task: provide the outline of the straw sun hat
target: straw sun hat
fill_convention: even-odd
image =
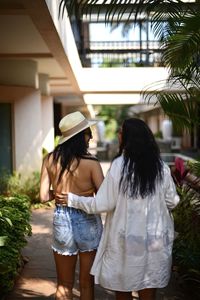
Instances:
[[[59,144],[61,144],[68,140],[75,135],[89,127],[97,123],[96,121],[89,121],[78,111],[71,113],[62,118],[59,124],[59,128],[62,134],[62,135],[59,141]]]

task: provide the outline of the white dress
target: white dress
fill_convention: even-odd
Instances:
[[[118,189],[121,169],[123,160],[123,155],[114,161],[103,182],[95,198],[79,196],[69,193],[68,206],[84,210],[88,213],[96,213],[107,212],[104,229],[97,253],[90,273],[95,276],[95,283],[99,284],[105,288],[117,291],[135,291],[147,288],[160,288],[165,287],[168,283],[171,271],[171,258],[174,235],[174,226],[172,217],[170,211],[178,204],[179,200],[174,183],[171,176],[169,167],[164,163],[164,177],[163,182],[156,185],[156,191],[153,196],[149,196],[143,199],[139,197],[136,199],[128,198],[121,194]]]

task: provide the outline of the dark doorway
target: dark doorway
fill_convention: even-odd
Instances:
[[[9,103],[0,103],[0,173],[5,172],[12,173],[13,168],[12,163],[12,132],[11,111],[11,104]]]

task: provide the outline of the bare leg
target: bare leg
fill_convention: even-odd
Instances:
[[[73,299],[73,295],[72,291],[74,283],[75,271],[76,263],[77,259],[77,255],[67,256],[61,255],[55,252],[54,253],[54,257],[56,266],[57,276],[57,281],[56,300],[71,300]]]
[[[116,291],[116,300],[132,300],[132,292],[124,292]]]
[[[154,288],[149,288],[142,290],[138,291],[139,297],[140,300],[155,300],[156,298],[156,289]]]
[[[80,261],[80,275],[79,279],[80,283],[80,293],[81,295],[80,300],[94,300],[94,279],[92,275],[90,273],[91,268],[95,257],[96,251],[91,251],[89,252],[85,252],[79,253]]]

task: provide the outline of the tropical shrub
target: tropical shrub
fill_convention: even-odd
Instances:
[[[5,294],[12,289],[16,277],[20,269],[22,261],[21,254],[21,250],[26,244],[26,236],[31,235],[31,227],[29,223],[30,219],[30,199],[26,196],[16,195],[11,197],[0,196],[0,286],[1,296]]]
[[[11,196],[20,194],[21,195],[25,195],[29,197],[31,201],[31,204],[39,203],[40,202],[39,195],[40,177],[40,173],[38,172],[33,172],[26,180],[22,179],[21,175],[17,173],[15,173],[12,175],[5,173],[1,176],[0,177],[0,194],[7,196]]]
[[[180,283],[185,294],[196,300],[200,299],[200,230],[200,199],[199,188],[197,184],[199,179],[197,177],[193,177],[196,179],[192,183],[187,181],[187,177],[192,170],[197,175],[200,169],[200,165],[199,161],[194,163],[190,163],[188,167],[187,172],[182,171],[182,177],[176,173],[176,176],[179,180],[178,190],[180,197],[180,201],[179,205],[175,208],[174,214],[175,228],[178,233],[176,240],[175,238],[173,253],[174,265],[176,266],[179,276]],[[185,176],[183,179],[183,175]],[[196,186],[196,190],[194,189]]]
[[[26,195],[30,198],[31,202],[31,204],[40,203],[39,193],[40,183],[40,173],[38,172],[33,172],[31,176],[26,180],[22,186],[22,191],[20,192]]]

